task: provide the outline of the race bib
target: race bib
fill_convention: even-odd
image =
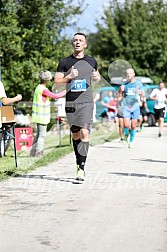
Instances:
[[[127,93],[127,95],[135,95],[135,89],[133,88],[128,88]]]
[[[164,104],[164,100],[157,100],[156,103],[156,105],[160,105]]]
[[[71,83],[71,92],[77,92],[86,91],[86,79],[81,79],[83,80],[73,80]]]

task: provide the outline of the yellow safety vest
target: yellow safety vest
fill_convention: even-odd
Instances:
[[[32,113],[32,121],[36,123],[43,124],[48,124],[50,121],[50,101],[49,97],[46,97],[46,101],[44,102],[42,99],[42,93],[45,88],[46,90],[46,87],[40,84],[36,87],[34,94],[33,100]]]

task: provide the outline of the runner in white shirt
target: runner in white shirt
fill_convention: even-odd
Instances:
[[[155,100],[154,108],[155,116],[155,117],[158,122],[159,129],[159,133],[158,135],[160,138],[163,132],[164,123],[165,109],[167,101],[167,88],[165,88],[165,86],[164,82],[160,82],[159,84],[159,88],[155,88],[150,95],[150,99]]]
[[[1,99],[5,97],[7,97],[6,94],[4,87],[2,82],[0,80],[0,99]]]
[[[2,103],[5,105],[13,103],[17,101],[20,101],[22,98],[23,97],[19,94],[16,96],[12,98],[8,98],[5,91],[3,83],[0,81],[0,105],[1,107]]]

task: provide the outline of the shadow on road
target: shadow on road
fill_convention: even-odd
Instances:
[[[26,175],[14,174],[16,175],[12,177],[14,178],[14,177],[18,178],[19,176],[19,178],[34,179],[38,179],[51,180],[61,182],[66,182],[74,184],[83,184],[83,182],[82,181],[78,181],[74,178],[70,177],[72,178],[62,178],[50,177],[47,175]]]
[[[121,176],[136,177],[150,178],[153,179],[151,178],[158,179],[167,179],[167,177],[163,176],[158,176],[146,174],[134,173],[121,173],[117,172],[119,173],[116,172],[112,173],[114,172],[110,172],[109,174],[113,174]]]
[[[160,160],[148,159],[133,159],[131,160],[136,160],[141,161],[150,162],[163,163],[167,163],[167,161]]]

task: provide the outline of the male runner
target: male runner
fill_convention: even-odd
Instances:
[[[92,57],[84,54],[84,51],[87,46],[87,41],[85,33],[77,33],[73,35],[72,45],[74,50],[72,55],[62,59],[59,63],[55,77],[55,84],[66,84],[66,112],[67,118],[72,134],[73,142],[73,146],[76,158],[77,170],[77,174],[76,179],[84,181],[85,173],[84,169],[86,161],[89,145],[89,134],[93,121],[93,108],[94,106],[92,90],[92,80],[97,81],[101,78],[97,69],[97,64],[96,60]]]
[[[140,81],[135,79],[135,74],[134,69],[131,68],[126,70],[126,80],[127,80],[125,84],[121,85],[119,92],[120,93],[124,96],[123,105],[123,109],[122,114],[123,112],[124,130],[124,142],[127,142],[128,140],[129,128],[130,130],[130,142],[128,143],[128,147],[130,148],[134,148],[134,144],[133,143],[136,131],[137,120],[139,119],[140,115],[140,108],[139,104],[140,96],[144,96],[144,92],[143,85]],[[130,123],[130,119],[131,121],[131,126]]]

